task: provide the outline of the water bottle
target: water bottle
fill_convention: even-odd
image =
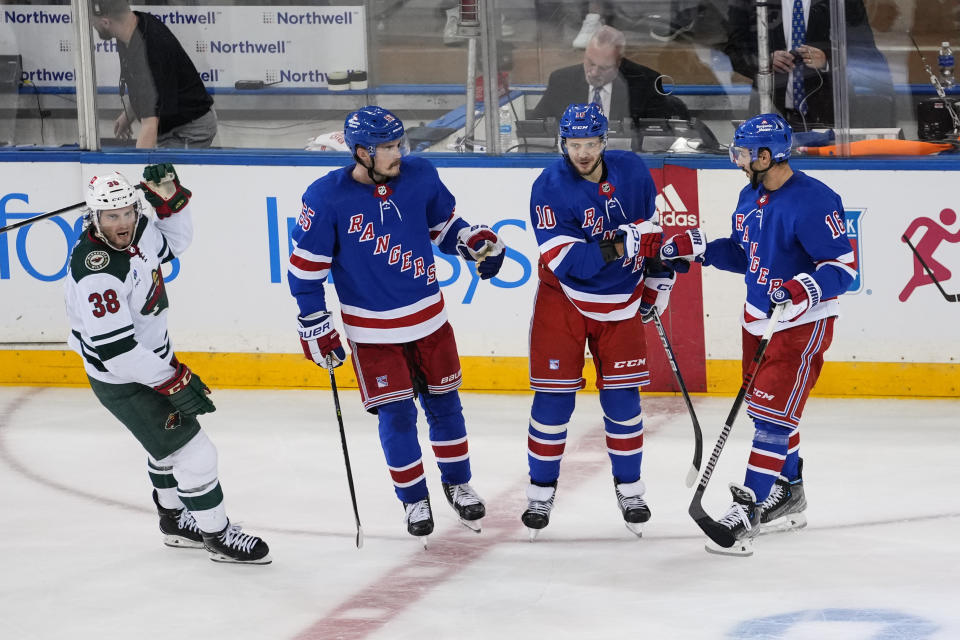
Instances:
[[[499,139],[501,152],[504,153],[518,145],[518,140],[516,134],[516,125],[511,106],[509,103],[500,107],[499,112]]]
[[[955,62],[953,53],[951,48],[949,42],[943,41],[938,53],[938,62],[940,70],[940,79],[941,83],[944,88],[951,88],[954,84],[954,66]]]

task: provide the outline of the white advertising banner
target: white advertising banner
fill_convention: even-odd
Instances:
[[[276,84],[280,88],[326,88],[329,72],[347,72],[367,69],[364,6],[176,6],[166,7],[133,5],[132,9],[151,13],[170,28],[194,63],[206,87],[233,88],[236,80],[257,80]],[[75,86],[75,41],[73,17],[70,7],[65,5],[3,5],[0,9],[3,18],[0,33],[0,53],[21,54],[24,80],[37,88]],[[119,61],[115,40],[102,41],[93,32],[98,85],[102,87],[118,87]]]
[[[178,350],[191,351],[297,353],[299,348],[295,332],[297,310],[285,281],[290,230],[300,210],[300,196],[308,184],[328,171],[329,167],[177,165],[183,184],[193,190],[194,244],[172,267],[169,279],[171,335]],[[947,302],[921,271],[901,236],[907,233],[950,293],[960,293],[960,224],[956,191],[941,187],[957,177],[953,172],[883,171],[809,171],[841,193],[847,211],[848,231],[856,247],[861,276],[842,301],[842,313],[827,359],[836,361],[954,363],[960,358],[960,304]],[[457,198],[457,211],[471,222],[491,224],[500,232],[509,248],[502,272],[491,281],[483,281],[458,258],[437,254],[437,271],[462,355],[526,356],[529,320],[536,283],[537,250],[528,218],[529,191],[539,169],[485,168],[440,168],[440,175]],[[69,246],[80,230],[77,212],[0,235],[0,343],[62,343],[67,330],[61,295]],[[83,181],[99,171],[117,168],[67,163],[4,163],[0,197],[0,227],[80,200]],[[740,359],[739,317],[743,298],[742,277],[707,267],[703,272],[706,358]],[[698,175],[701,223],[710,239],[730,233],[730,211],[745,180],[736,170],[699,170]],[[122,165],[118,167],[130,180],[138,177],[143,165]],[[327,299],[336,300],[331,286]]]

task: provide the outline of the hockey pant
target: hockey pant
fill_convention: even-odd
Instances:
[[[745,477],[745,485],[753,490],[758,502],[762,502],[769,494],[777,478],[781,476],[788,480],[796,479],[799,473],[799,435],[798,428],[791,428],[754,418],[755,432]]]
[[[227,524],[222,490],[217,477],[217,450],[202,428],[189,442],[173,453],[158,460],[148,454],[148,471],[151,482],[157,492],[160,505],[166,508],[177,509],[185,507],[192,513],[200,529],[209,533],[221,531]]]
[[[412,398],[378,406],[379,432],[382,446],[397,496],[403,503],[409,504],[427,498],[428,492],[416,427],[417,411]],[[420,393],[419,397],[429,428],[429,435],[443,484],[460,484],[468,482],[471,478],[466,428],[457,390],[441,394]]]
[[[545,486],[554,484],[559,477],[560,465],[565,447],[568,425],[575,406],[575,393],[557,393],[537,391],[534,395],[528,432],[528,460],[531,483]],[[613,475],[617,483],[629,483],[640,479],[643,447],[643,425],[638,388],[602,389],[599,393],[603,413],[607,449],[611,462]]]

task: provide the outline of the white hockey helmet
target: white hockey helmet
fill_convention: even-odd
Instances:
[[[98,176],[93,176],[87,185],[85,201],[90,210],[90,218],[95,227],[97,236],[113,248],[119,250],[124,250],[129,247],[133,240],[125,247],[115,247],[109,243],[100,228],[100,212],[104,210],[120,209],[128,206],[133,205],[136,216],[135,226],[139,221],[142,210],[140,194],[120,172],[111,172]]]

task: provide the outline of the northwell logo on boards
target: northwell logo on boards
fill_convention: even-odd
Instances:
[[[20,10],[4,10],[4,22],[18,24],[68,24],[72,23],[72,15],[68,12],[57,12],[37,10],[24,11]]]
[[[321,13],[316,11],[298,12],[283,11],[271,12],[263,12],[263,24],[316,25],[354,25],[354,17],[359,23],[359,10],[349,10],[341,13]]]
[[[286,54],[287,46],[291,41],[280,40],[269,42],[255,42],[247,40],[236,41],[209,40],[211,41],[196,41],[196,53],[207,53],[244,54]]]

